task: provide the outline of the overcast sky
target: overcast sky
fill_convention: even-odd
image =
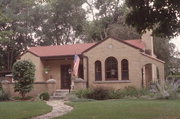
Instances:
[[[171,40],[171,42],[175,44],[177,49],[180,51],[180,34],[179,36],[174,38],[174,39]]]

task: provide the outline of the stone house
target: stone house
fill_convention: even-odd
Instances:
[[[75,54],[79,55],[80,59],[79,72],[79,77],[84,80],[75,80],[75,90],[88,87],[90,88],[97,87],[106,87],[110,88],[119,89],[129,86],[133,86],[139,88],[146,86],[148,86],[150,82],[164,79],[164,62],[156,58],[153,51],[153,39],[150,34],[150,32],[145,33],[147,34],[143,34],[141,39],[133,40],[120,40],[112,37],[108,37],[101,41],[96,43],[90,43],[69,45],[51,46],[42,46],[32,47],[27,50],[20,58],[20,60],[30,60],[36,65],[35,82],[40,84],[41,83],[46,82],[50,79],[54,79],[56,81],[54,90],[61,89],[68,89],[71,76],[71,70],[73,66],[73,58]]]

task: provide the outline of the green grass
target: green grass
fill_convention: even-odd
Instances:
[[[178,117],[180,117],[180,100],[109,100],[107,101],[100,101],[84,102],[80,102],[68,103],[71,105],[75,108],[73,111],[61,117],[55,119],[174,119]]]
[[[23,102],[0,102],[0,119],[23,119],[28,118],[39,115],[50,112],[52,109],[51,107],[46,104],[46,103],[41,101],[35,102],[25,101],[21,101]]]

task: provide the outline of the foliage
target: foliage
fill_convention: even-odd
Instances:
[[[108,99],[109,95],[109,90],[105,88],[101,87],[96,87],[98,88],[93,89],[92,94],[91,92],[88,96],[88,98],[98,100],[104,100]]]
[[[85,98],[98,100],[113,99],[122,99],[127,97],[131,98],[135,97],[137,98],[141,98],[141,96],[149,95],[149,93],[148,89],[143,88],[141,89],[137,89],[134,87],[128,86],[123,89],[115,90],[109,89],[102,87],[100,87],[92,89],[88,89],[80,90],[75,93],[78,98]]]
[[[131,98],[135,97],[138,98],[142,98],[140,97],[145,96],[149,94],[149,93],[148,89],[143,88],[141,89],[136,89],[135,87],[129,86],[127,87],[123,88],[125,89],[118,90],[114,90],[110,91],[109,96],[110,99],[120,99],[128,97]]]
[[[19,92],[21,94],[22,98],[24,98],[26,94],[30,92],[32,90],[33,86],[34,79],[35,73],[35,65],[30,61],[23,60],[21,61],[17,61],[13,66],[13,78],[15,81],[15,86],[14,88],[15,92]]]
[[[180,1],[178,0],[136,0],[126,0],[126,4],[130,9],[131,10],[127,16],[126,21],[126,23],[136,28],[138,32],[143,32],[147,29],[153,29],[153,34],[157,36],[166,37],[172,37],[176,36],[180,33],[179,28],[180,24],[179,20],[180,12],[179,7],[180,9]]]
[[[36,27],[38,27],[37,24],[38,24],[42,21],[38,21],[37,18],[38,15],[36,16],[38,10],[34,2],[37,0],[28,0],[28,2],[23,0],[0,0],[0,48],[0,70],[7,71],[11,71],[13,63],[14,63],[16,59],[19,55],[21,53],[27,49],[27,47],[35,44],[34,42],[33,35]]]
[[[2,89],[0,89],[0,101],[5,101],[9,100],[9,95]]]
[[[180,89],[180,80],[164,80],[166,81],[162,83],[156,82],[155,83],[151,85],[150,91],[153,95],[155,98],[162,99],[171,99],[178,98],[178,96]]]
[[[43,92],[45,93],[41,93],[39,97],[40,97],[40,99],[48,101],[50,98],[50,96],[48,92]]]
[[[75,94],[80,91],[76,91],[78,92],[68,94],[66,97],[66,100],[73,102],[82,102],[93,101],[93,99],[83,98],[85,97],[78,98],[80,97],[76,96],[80,94]]]
[[[0,119],[27,119],[38,116],[39,115],[45,114],[49,112],[51,112],[52,108],[52,107],[46,104],[45,102],[41,101],[11,101],[9,102],[1,102],[0,105],[0,115],[1,113]]]
[[[165,73],[167,77],[170,73],[172,68],[173,68],[179,64],[177,62],[173,60],[175,55],[179,52],[174,50],[175,49],[175,45],[174,44],[170,42],[170,39],[164,38],[154,37],[154,51],[157,56],[157,58],[158,58],[166,62],[165,65]]]
[[[76,91],[75,94],[78,98],[88,98],[91,93],[92,93],[92,89],[81,89],[83,90]]]
[[[43,18],[44,22],[42,22],[42,29],[36,30],[38,30],[37,34],[40,38],[39,39],[39,44],[42,45],[58,45],[72,43],[76,43],[76,38],[80,38],[80,36],[83,30],[83,26],[85,21],[85,12],[83,8],[81,7],[84,2],[84,0],[50,0],[52,1],[45,5],[43,9],[44,11],[43,13],[45,17]]]
[[[85,3],[87,3],[89,10],[91,16],[93,16],[93,20],[87,23],[85,31],[85,36],[87,41],[91,40],[95,41],[102,40],[106,37],[108,36],[112,36],[116,38],[124,40],[131,39],[135,39],[140,38],[140,36],[132,27],[128,27],[125,23],[125,17],[127,13],[128,10],[124,4],[121,4],[122,1],[116,0],[89,0]]]
[[[109,99],[120,99],[124,98],[124,95],[122,91],[120,90],[111,90],[109,93],[109,97],[108,95]]]

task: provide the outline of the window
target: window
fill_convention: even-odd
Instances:
[[[122,80],[129,80],[129,74],[128,61],[127,59],[123,59],[121,62],[121,66],[122,76]]]
[[[102,79],[102,75],[101,66],[101,62],[100,61],[96,61],[95,64],[95,81],[101,81]]]
[[[110,57],[106,59],[105,64],[105,70],[106,80],[118,80],[118,64],[116,58],[112,57]]]

